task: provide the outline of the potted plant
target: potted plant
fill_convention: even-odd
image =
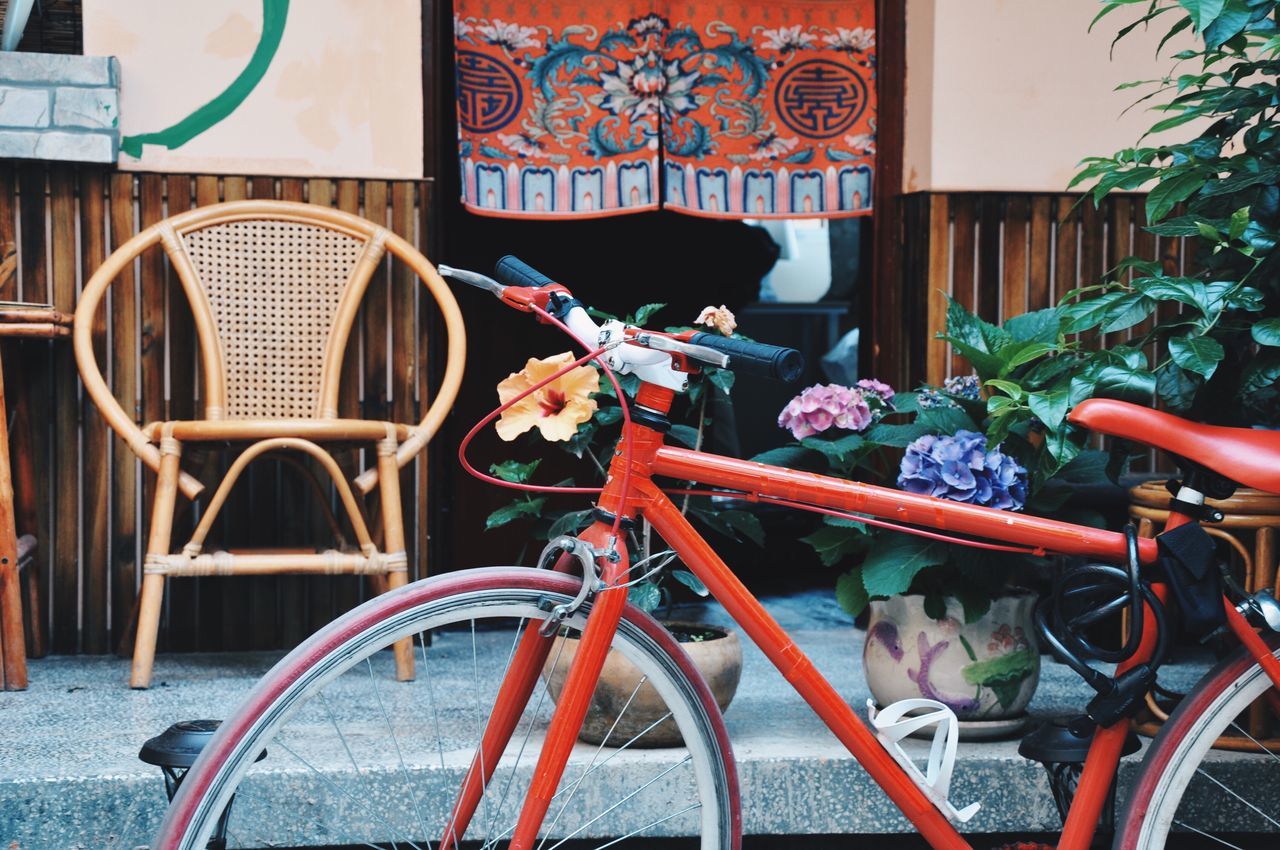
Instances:
[[[702,582],[665,552],[642,519],[641,528],[626,535],[632,572],[628,601],[645,611],[659,616],[708,683],[722,711],[728,708],[741,676],[742,648],[736,633],[718,626],[670,618],[677,594],[709,595]],[[610,382],[602,382],[593,365],[576,368],[506,411],[495,424],[500,437],[508,442],[534,431],[533,439],[554,443],[577,458],[589,460],[600,482],[604,480],[614,439],[601,430],[621,420],[621,409]],[[682,741],[673,719],[661,720],[667,709],[659,694],[624,657],[609,654],[580,735],[583,741],[637,747],[678,746]],[[535,536],[545,540],[579,531],[591,522],[591,510],[553,510],[546,507],[547,496],[523,495],[489,515],[485,528],[494,529],[522,519],[532,523]],[[699,449],[708,425],[708,392],[731,392],[733,373],[707,367],[686,395],[685,407],[673,417],[687,419],[671,426],[671,437]],[[763,544],[763,529],[753,513],[717,504],[707,497],[685,497],[683,512],[704,526],[729,537]],[[504,403],[574,360],[568,352],[545,359],[530,358],[522,372],[514,373],[498,385],[499,397]],[[576,650],[577,636],[561,633],[544,669],[544,680],[553,699],[557,698]],[[509,460],[490,465],[492,475],[521,484],[531,479],[540,463]],[[706,308],[696,322],[731,337],[735,327],[733,314],[724,306]],[[650,303],[623,321],[641,326],[664,305]],[[621,376],[619,383],[629,396],[637,390],[634,376]]]
[[[863,380],[856,387],[812,387],[799,394],[778,419],[799,440],[756,459],[823,468],[825,472],[937,497],[1008,510],[1025,510],[1098,525],[1102,517],[1064,504],[1073,486],[1103,480],[1106,455],[1082,449],[1082,437],[1064,421],[1073,380],[1082,393],[1129,367],[1106,356],[1084,351],[1064,333],[1062,310],[1055,308],[1021,316],[998,328],[951,303],[946,338],[975,366],[975,375],[948,380],[944,386],[897,394],[880,382]],[[1031,621],[1036,595],[1012,582],[1015,576],[1046,567],[1030,554],[983,550],[870,526],[855,519],[827,517],[820,529],[806,538],[824,564],[854,563],[837,581],[838,601],[854,616],[871,611],[864,656],[868,685],[882,705],[914,695],[937,699],[953,707],[969,737],[1018,729],[1038,679],[1039,661]]]

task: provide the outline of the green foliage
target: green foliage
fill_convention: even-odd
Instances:
[[[1167,408],[1195,419],[1234,425],[1280,425],[1279,358],[1270,348],[1280,343],[1280,256],[1275,249],[1280,233],[1280,127],[1276,120],[1280,47],[1276,0],[1125,0],[1104,3],[1094,22],[1118,10],[1134,9],[1138,17],[1120,30],[1115,40],[1158,19],[1166,29],[1161,48],[1176,34],[1190,30],[1196,45],[1171,56],[1179,63],[1167,77],[1144,84],[1150,91],[1140,100],[1163,117],[1153,124],[1147,136],[1198,121],[1199,134],[1180,142],[1140,144],[1106,157],[1086,158],[1071,185],[1092,184],[1089,191],[1095,205],[1112,191],[1137,190],[1152,183],[1146,202],[1146,229],[1161,237],[1183,237],[1195,240],[1197,275],[1180,276],[1156,263],[1130,258],[1111,271],[1105,283],[1067,295],[1068,332],[1095,335],[1142,326],[1135,350],[1162,341],[1168,356],[1143,371],[1157,376],[1152,388]]]

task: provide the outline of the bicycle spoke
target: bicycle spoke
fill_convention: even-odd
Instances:
[[[701,804],[695,803],[683,809],[661,818],[634,830],[624,835],[598,847],[594,850],[602,850],[636,835],[643,831],[665,822],[693,810],[701,808]]]
[[[642,676],[640,680],[627,699],[622,709],[593,754],[591,761],[583,773],[584,777],[596,763],[602,751],[641,688],[647,680],[647,676]],[[554,828],[576,795],[582,779],[578,778],[567,790],[571,791],[569,795],[561,806],[552,822],[546,829],[546,833],[538,845],[538,850],[545,844],[547,837]]]
[[[511,787],[517,774],[519,765],[525,751],[532,732],[541,716],[542,709],[550,688],[544,683],[532,717],[530,717],[520,748],[504,789],[502,797],[497,806],[497,811],[500,815],[507,799]],[[554,675],[559,666],[560,659],[567,644],[567,640],[562,640],[553,660],[550,675]],[[481,850],[496,846],[496,842],[514,830],[515,823],[512,823],[503,833],[491,839],[487,837],[486,841]]]
[[[1173,823],[1178,826],[1207,838],[1234,850],[1243,850],[1241,848],[1216,836],[1199,829],[1191,825],[1178,820],[1174,819]]]
[[[261,801],[261,806],[269,808],[271,804],[267,799],[253,794],[244,792],[242,788],[237,790],[236,797],[236,802],[249,801]],[[248,846],[248,842],[243,841],[228,825],[227,834],[229,846]],[[386,849],[361,839],[356,839],[357,845],[375,850],[384,850]],[[311,822],[320,827],[328,834],[328,826],[318,819],[313,818]],[[265,843],[262,839],[255,838],[252,843],[258,844]],[[395,850],[397,842],[393,841],[391,850]]]
[[[418,799],[413,787],[398,738],[382,698],[380,687],[373,673],[371,661],[366,657],[365,664],[381,712],[390,734],[405,783],[419,826],[426,841],[428,850],[430,850],[429,832],[424,821]]]
[[[1280,762],[1280,756],[1266,747],[1263,743],[1259,741],[1252,735],[1233,721],[1229,725],[1234,728],[1258,747],[1262,751],[1278,762]]]
[[[485,842],[489,837],[489,830],[492,823],[492,815],[488,795],[488,777],[484,759],[483,732],[488,723],[481,723],[480,715],[479,690],[480,692],[478,652],[476,643],[475,620],[473,617],[470,621],[470,628],[473,663],[473,687],[472,687],[475,723],[477,734],[477,749],[480,777],[480,786],[481,800],[484,806],[486,825]],[[458,839],[456,833],[453,837],[455,843]]]
[[[586,771],[570,785],[559,790],[552,798],[552,803],[561,796],[575,788],[591,774],[603,768],[611,761],[651,730],[672,716],[671,712],[667,712],[614,751],[608,758]],[[502,834],[495,837],[495,841],[500,840],[514,831],[515,825],[513,822]]]
[[[428,700],[431,706],[438,747],[441,769],[445,769],[445,760],[443,746],[443,738],[441,734],[438,709],[435,700],[432,679],[427,661],[425,632],[420,632],[419,636]]]
[[[554,850],[605,816],[609,814],[662,778],[677,768],[687,763],[692,759],[687,755],[684,759],[659,773],[642,785],[623,797],[611,806],[582,825],[578,829],[566,836],[549,849]]]
[[[1276,827],[1280,827],[1280,822],[1270,816],[1219,780],[1207,773],[1201,768],[1197,768],[1196,773],[1206,778],[1261,816],[1270,823]]]
[[[400,832],[385,818],[369,807],[367,803],[354,796],[339,786],[330,778],[296,752],[278,739],[273,744],[292,756],[300,763],[318,777],[333,790],[343,796],[374,817],[393,834]],[[404,838],[405,842],[414,850],[424,850],[409,838]]]

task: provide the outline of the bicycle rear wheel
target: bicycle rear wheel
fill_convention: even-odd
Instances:
[[[185,779],[165,817],[156,847],[202,849],[230,801],[227,847],[354,846],[436,848],[493,707],[493,701],[524,627],[544,620],[548,606],[571,600],[581,583],[575,578],[524,568],[490,568],[427,579],[370,601],[318,632],[275,666],[220,728]],[[727,738],[716,701],[684,652],[658,623],[639,610],[627,607],[612,647],[638,669],[636,688],[653,686],[684,739],[682,748],[643,749],[645,731],[575,747],[540,834],[538,848],[651,846],[655,838],[683,837],[700,850],[734,850],[740,833],[736,777]],[[541,684],[529,699],[462,840],[484,848],[504,847],[518,816],[554,702]],[[408,635],[418,639],[418,677],[413,683],[394,682],[391,645]],[[571,635],[585,626],[586,609],[564,623]],[[553,650],[544,671],[568,662]],[[268,758],[253,763],[265,748]]]
[[[1248,733],[1247,712],[1253,702],[1274,686],[1263,670],[1242,647],[1206,674],[1167,720],[1143,760],[1142,770],[1130,793],[1113,845],[1120,850],[1154,850],[1165,847],[1171,833],[1183,833],[1183,841],[1201,841],[1208,847],[1275,847],[1280,826],[1280,751]],[[1254,739],[1255,752],[1213,751],[1212,744],[1225,733]],[[1280,635],[1266,637],[1273,652],[1280,655]],[[1240,834],[1273,833],[1257,842]],[[1272,734],[1280,735],[1280,726]]]

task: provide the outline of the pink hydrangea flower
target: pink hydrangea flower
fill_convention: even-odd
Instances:
[[[877,395],[884,402],[889,402],[895,397],[895,390],[889,385],[876,379],[867,378],[859,380],[856,385],[861,390]]]
[[[872,410],[860,390],[833,384],[811,386],[790,401],[780,414],[778,420],[779,426],[790,431],[797,440],[810,437],[834,427],[855,432],[864,429],[873,422]]]

